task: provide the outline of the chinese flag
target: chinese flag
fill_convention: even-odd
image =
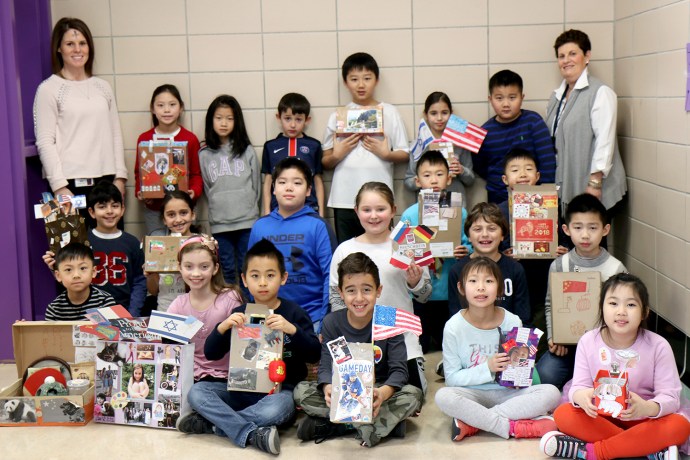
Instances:
[[[587,281],[563,281],[563,293],[583,293],[587,291]]]

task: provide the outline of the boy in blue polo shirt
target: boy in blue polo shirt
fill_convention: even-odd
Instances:
[[[267,215],[279,205],[272,191],[272,174],[277,164],[286,157],[295,157],[301,159],[307,164],[311,171],[313,186],[312,192],[307,198],[306,204],[319,213],[320,217],[324,217],[324,189],[322,177],[322,150],[320,141],[308,136],[303,132],[310,120],[310,104],[306,97],[297,93],[288,93],[283,96],[279,102],[276,118],[281,124],[282,132],[274,139],[267,141],[264,145],[261,171],[264,175],[263,192],[262,215]]]

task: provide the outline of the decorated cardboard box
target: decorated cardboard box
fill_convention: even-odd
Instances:
[[[78,214],[66,215],[59,214],[56,220],[49,222],[45,222],[45,229],[48,240],[49,249],[56,254],[58,250],[71,242],[78,242],[90,247],[90,243],[87,239],[88,235],[85,224],[85,218]]]
[[[336,109],[336,135],[340,135],[344,136],[352,134],[369,134],[384,135],[383,114],[383,106],[378,105],[376,106],[360,106],[356,108],[344,107],[340,107]]]
[[[537,349],[540,338],[544,333],[540,330],[535,328],[515,327],[505,333],[501,338],[501,348],[499,351],[507,353],[510,359],[507,369],[497,374],[498,382],[501,386],[518,388],[531,386],[536,357]]]
[[[148,272],[175,272],[179,271],[177,256],[181,245],[189,237],[175,236],[146,236],[144,244],[145,266],[144,270]]]
[[[71,364],[75,357],[76,349],[73,343],[73,326],[87,324],[83,322],[67,322],[28,321],[14,323],[12,327],[13,345],[18,379],[10,385],[0,390],[0,426],[77,426],[86,425],[93,417],[94,391],[92,363]],[[86,377],[85,389],[76,394],[60,396],[30,396],[24,389],[24,376],[28,376],[28,368],[34,366],[38,361],[56,368],[66,380]]]
[[[347,346],[350,359],[334,359],[333,366],[330,420],[334,423],[372,423],[372,408],[374,384],[375,380],[373,347],[372,343],[363,343],[349,342]]]
[[[513,257],[520,259],[539,258],[553,259],[557,257],[558,237],[558,203],[557,192],[555,184],[533,185],[517,185],[509,192],[509,211],[511,219],[511,243],[513,250]]]
[[[186,398],[193,383],[194,359],[194,344],[169,344],[150,342],[98,341],[96,349],[96,378],[94,416],[95,422],[154,428],[175,429],[176,419],[192,410],[188,406]]]
[[[433,257],[446,258],[453,257],[453,251],[455,247],[460,245],[463,231],[462,212],[462,194],[445,190],[434,192],[430,190],[421,190],[418,196],[419,212],[419,221],[422,225],[433,229],[433,236],[429,242],[429,249]]]
[[[282,360],[283,348],[283,331],[272,330],[264,325],[265,319],[273,312],[267,306],[258,304],[248,303],[245,312],[247,320],[243,328],[231,328],[231,344],[229,358],[228,391],[244,391],[262,393],[268,393],[272,391],[280,391],[280,385],[271,381],[269,374],[269,366],[273,360]]]
[[[139,155],[141,190],[143,197],[147,199],[163,198],[166,192],[177,190],[188,191],[188,146],[186,141],[181,142],[157,137],[155,140],[139,142],[137,154]]]
[[[402,220],[393,230],[390,237],[394,242],[394,253],[391,259],[391,264],[405,270],[413,261],[420,266],[435,266],[435,258],[448,258],[453,257],[454,248],[461,244],[462,226],[462,194],[448,191],[434,192],[428,188],[419,193],[419,225],[412,227]]]
[[[449,165],[454,158],[455,160],[453,143],[448,141],[443,141],[441,142],[433,142],[427,146],[427,150],[432,150],[441,152]]]
[[[627,409],[628,389],[628,372],[612,375],[610,370],[600,369],[596,375],[594,382],[594,403],[597,408],[597,412],[602,415],[606,415],[615,418],[619,416],[621,411]]]
[[[597,320],[598,312],[598,304],[601,286],[601,276],[599,272],[550,272],[551,306],[553,342],[559,344],[576,344],[584,333],[594,328]]]

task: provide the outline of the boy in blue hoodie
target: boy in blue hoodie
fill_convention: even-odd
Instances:
[[[311,194],[313,183],[312,171],[305,162],[295,157],[288,157],[279,162],[272,173],[273,193],[279,206],[269,214],[259,219],[252,228],[248,243],[249,247],[264,238],[275,244],[285,257],[288,274],[287,283],[280,288],[280,296],[290,299],[302,307],[309,315],[317,332],[320,330],[320,322],[329,310],[329,286],[330,264],[333,252],[337,245],[333,231],[314,209],[305,205],[306,199]]]

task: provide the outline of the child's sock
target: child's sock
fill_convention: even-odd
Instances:
[[[594,445],[593,443],[587,443],[586,446],[587,456],[587,460],[597,460],[597,457],[595,452]]]

